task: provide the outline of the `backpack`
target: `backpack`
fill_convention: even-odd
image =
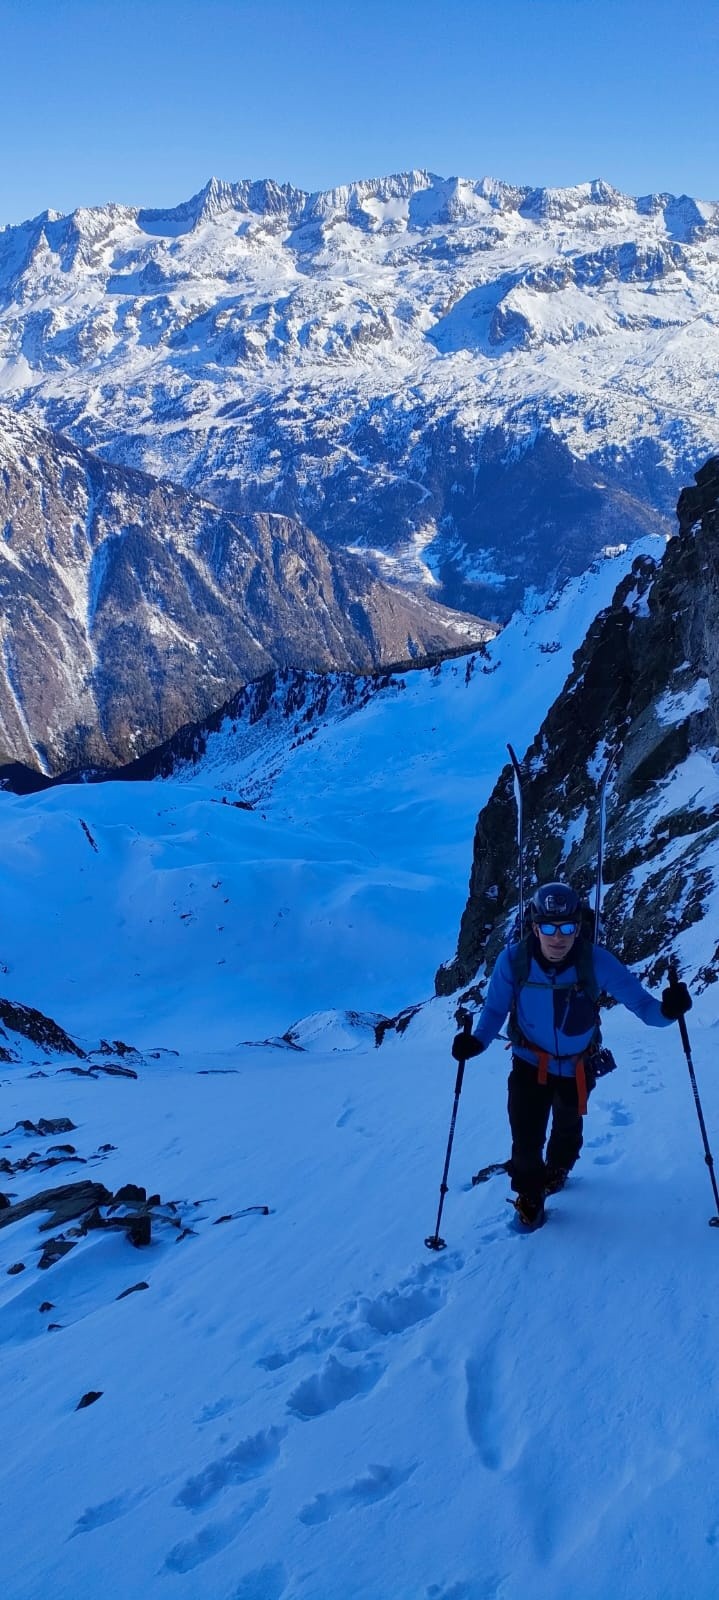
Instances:
[[[599,1016],[599,999],[602,992],[596,977],[593,958],[593,940],[583,932],[579,935],[575,949],[576,988],[585,992],[595,1005],[597,1013],[595,1038],[589,1046],[592,1072],[595,1078],[607,1075],[616,1068],[617,1064],[610,1050],[602,1044],[601,1028]],[[519,944],[510,956],[514,993],[514,998],[509,1018],[508,1029],[509,1036],[513,1043],[523,1042],[517,1019],[517,999],[520,989],[527,984],[534,950],[534,937],[530,932]]]

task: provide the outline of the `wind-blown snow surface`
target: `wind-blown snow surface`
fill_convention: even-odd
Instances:
[[[177,995],[161,955],[170,927],[148,928],[157,893],[184,908],[191,870],[204,918],[222,841],[238,901],[253,857],[237,832],[262,817],[214,804],[210,778],[229,782],[231,742],[199,781],[57,789],[25,800],[0,795],[0,834],[10,885],[3,991],[50,1010],[65,988],[64,1026],[133,1030],[133,1042],[183,1046],[179,1058],[146,1059],[136,1079],[71,1077],[47,1062],[40,1077],[21,1066],[2,1068],[0,1126],[67,1115],[82,1166],[63,1165],[61,1181],[92,1176],[114,1189],[130,1180],[177,1202],[193,1232],[181,1240],[157,1227],[151,1247],[135,1251],[122,1234],[91,1234],[47,1272],[38,1272],[36,1218],[0,1230],[0,1367],[5,1446],[0,1481],[4,1595],[9,1600],[96,1600],[100,1592],[122,1600],[418,1600],[603,1600],[615,1593],[641,1600],[713,1600],[719,1581],[716,1338],[713,1298],[719,1235],[707,1227],[711,1198],[678,1030],[651,1031],[614,1009],[604,1028],[621,1066],[592,1096],[583,1161],[537,1236],[513,1235],[504,1178],[472,1191],[465,1186],[476,1167],[508,1154],[504,1106],[507,1059],[500,1043],[467,1069],[443,1225],[448,1251],[430,1255],[422,1241],[433,1230],[454,1082],[451,1002],[433,1001],[376,1049],[370,1020],[316,1019],[300,1031],[306,1050],[229,1046],[253,1020],[277,1031],[297,1012],[289,968],[305,961],[305,1012],[346,998],[384,1010],[394,964],[396,999],[419,999],[438,954],[448,953],[463,898],[474,817],[503,758],[506,735],[522,747],[564,675],[583,603],[591,616],[623,567],[605,564],[556,609],[512,626],[527,655],[516,672],[511,628],[489,649],[502,668],[464,683],[462,662],[413,678],[401,698],[403,750],[390,694],[286,756],[265,805],[287,898],[276,906],[266,871],[244,895],[247,934],[225,989],[209,982],[214,934],[208,921],[176,925]],[[688,1019],[710,1135],[719,1129],[716,995],[708,988]],[[388,933],[359,888],[371,880],[368,851],[410,873]],[[321,865],[337,899],[344,880],[359,930],[353,946],[345,909],[329,932],[317,851],[326,836]],[[681,961],[695,971],[709,935],[697,924],[678,942]],[[269,938],[270,917],[286,904],[295,920],[292,937]],[[285,958],[288,988],[267,1000],[259,986]],[[375,760],[349,807],[351,786],[382,743],[385,783]],[[35,1143],[18,1130],[0,1141],[12,1158]],[[411,745],[419,770],[400,791]],[[34,882],[34,952],[25,904]],[[425,883],[413,854],[424,834]],[[95,1405],[75,1410],[87,1391],[102,1391]],[[145,976],[130,986],[129,954]],[[38,1186],[20,1173],[18,1198]],[[557,634],[564,652],[540,652]],[[308,784],[314,815],[298,799]]]
[[[186,1056],[176,1069],[146,1071],[137,1083],[16,1079],[2,1090],[6,1117],[70,1114],[87,1153],[110,1135],[117,1148],[96,1175],[112,1185],[134,1176],[192,1207],[193,1236],[135,1252],[121,1236],[90,1236],[47,1274],[31,1265],[30,1225],[14,1227],[29,1267],[19,1279],[6,1277],[2,1311],[4,1591],[9,1600],[171,1597],[223,1600],[520,1600],[601,1599],[617,1591],[639,1600],[716,1595],[719,1534],[715,1317],[711,1292],[719,1237],[706,1226],[710,1197],[679,1039],[612,1018],[607,1031],[622,1070],[592,1101],[583,1163],[536,1238],[512,1236],[504,1179],[469,1193],[464,1186],[476,1165],[507,1154],[503,1107],[506,1058],[499,1044],[467,1077],[444,1221],[447,1254],[429,1255],[422,1237],[432,1230],[454,1075],[448,1056],[451,1014],[439,1004],[401,1040],[340,1054]],[[707,1118],[717,1128],[716,1035],[703,1018],[691,1022]],[[253,1203],[272,1210],[215,1226],[216,1219]],[[74,1411],[87,1389],[103,1391],[94,1407]],[[117,1301],[140,1278],[149,1289]]]

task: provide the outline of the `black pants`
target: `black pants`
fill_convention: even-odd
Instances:
[[[508,1081],[508,1109],[512,1138],[512,1149],[510,1170],[511,1186],[514,1191],[531,1199],[543,1196],[545,1171],[543,1153],[549,1118],[552,1112],[552,1126],[546,1152],[546,1164],[568,1170],[577,1162],[583,1141],[582,1118],[579,1112],[576,1080],[549,1074],[546,1084],[539,1084],[537,1068],[515,1056]],[[587,1087],[588,1093],[593,1085],[587,1073]]]

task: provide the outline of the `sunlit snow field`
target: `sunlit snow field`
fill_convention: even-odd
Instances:
[[[244,760],[229,729],[211,737],[202,763],[182,781],[57,788],[27,799],[0,795],[0,837],[4,861],[0,961],[5,965],[2,993],[51,1013],[73,1034],[123,1036],[139,1047],[229,1048],[242,1039],[273,1036],[312,1012],[338,1007],[392,1013],[433,993],[435,969],[453,954],[468,885],[475,821],[506,759],[506,740],[524,749],[562,685],[589,623],[641,551],[661,558],[663,541],[652,537],[567,585],[557,603],[528,617],[518,614],[475,666],[468,683],[466,658],[403,676],[404,689],[391,688],[347,720],[321,726],[315,738],[294,750],[291,724],[257,784],[262,758],[255,748]],[[254,813],[217,803],[259,789]]]

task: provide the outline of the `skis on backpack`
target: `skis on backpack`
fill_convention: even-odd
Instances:
[[[598,789],[598,834],[597,865],[594,907],[594,944],[599,943],[601,932],[601,918],[603,894],[603,877],[606,825],[606,811],[608,783],[616,762],[616,751],[608,759],[600,779]],[[507,744],[513,771],[514,788],[517,816],[518,884],[518,938],[522,937],[525,930],[524,828],[523,777],[521,766],[512,744]]]
[[[522,774],[521,767],[515,752],[511,744],[506,744],[509,753],[513,769],[514,787],[517,815],[518,882],[519,905],[518,912],[518,939],[522,938],[525,932],[524,923],[525,913],[524,896],[524,827],[522,781]]]
[[[606,827],[606,798],[608,782],[616,760],[616,753],[612,753],[607,762],[599,784],[598,801],[598,845],[594,916],[594,944],[599,944],[601,932],[601,915],[602,907],[604,851]]]

